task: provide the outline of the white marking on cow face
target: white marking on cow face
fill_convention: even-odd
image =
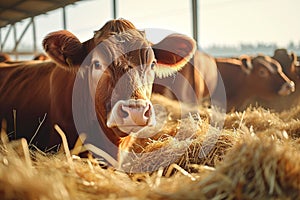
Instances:
[[[135,133],[141,130],[146,126],[152,126],[156,125],[156,121],[154,113],[154,108],[152,104],[149,100],[145,100],[139,99],[137,100],[127,100],[125,101],[121,100],[119,101],[114,105],[112,110],[109,114],[109,116],[107,122],[107,126],[111,128],[114,127],[118,127],[118,129],[126,133]]]
[[[112,92],[111,101],[112,108],[108,115],[107,122],[107,126],[110,128],[116,127],[120,130],[126,133],[137,132],[147,126],[153,126],[156,124],[155,117],[154,108],[150,100],[155,73],[154,71],[155,61],[153,52],[151,48],[147,48],[130,52],[126,57],[128,58],[127,62],[127,66],[123,66],[122,68],[127,68],[120,78],[117,78],[117,82]]]
[[[288,82],[284,83],[278,93],[278,94],[282,96],[286,96],[294,92],[295,90],[295,85],[293,81]]]
[[[145,127],[156,125],[154,108],[150,100],[155,74],[155,70],[156,62],[153,50],[147,46],[141,46],[143,48],[120,54],[113,54],[116,52],[108,52],[111,49],[107,48],[105,53],[96,50],[92,53],[91,64],[89,68],[89,87],[91,96],[96,107],[98,118],[104,119],[105,123],[108,128],[116,128],[128,134],[131,132],[136,132]],[[113,58],[104,58],[109,55]]]

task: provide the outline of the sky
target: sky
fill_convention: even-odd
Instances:
[[[238,45],[241,43],[254,44],[258,42],[263,43],[276,43],[279,47],[283,47],[292,42],[296,44],[300,44],[300,0],[202,0],[198,0],[199,24],[199,39],[198,43],[200,47],[207,47],[213,45]],[[130,20],[138,29],[154,30],[170,30],[163,33],[177,32],[192,36],[192,23],[191,0],[118,0],[118,8],[117,14],[118,18],[124,18]],[[113,18],[111,0],[88,0],[71,5],[66,8],[67,14],[67,29],[78,37],[81,42],[90,39],[93,35],[93,31],[100,29],[107,21]],[[43,38],[50,32],[63,29],[62,14],[62,10],[58,9],[45,15],[36,16],[37,41],[40,49]],[[27,46],[32,44],[32,31],[29,30],[24,37],[20,45]],[[29,20],[25,20],[17,24],[19,36]],[[9,49],[13,42],[13,38],[11,34],[5,48]],[[1,30],[2,39],[8,29],[8,27]],[[153,37],[152,40],[159,40]]]

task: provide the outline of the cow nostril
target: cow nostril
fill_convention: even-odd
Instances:
[[[129,116],[129,114],[125,109],[124,111],[123,106],[121,106],[119,110],[119,115],[121,118],[125,118]]]
[[[148,108],[145,112],[144,115],[144,117],[149,118],[150,118],[151,112],[151,106],[149,103]]]

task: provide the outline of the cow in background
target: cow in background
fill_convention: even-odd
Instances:
[[[4,62],[11,61],[11,59],[9,55],[5,53],[1,53],[0,51],[0,63]]]
[[[27,62],[31,60],[12,60],[10,56],[8,54],[4,53],[0,53],[0,63],[13,64],[21,63],[23,62]],[[47,55],[43,53],[38,53],[40,54],[35,55],[32,60],[38,60],[43,61],[51,59],[47,56]]]
[[[51,59],[47,56],[47,55],[43,53],[38,53],[40,54],[35,55],[33,59],[34,60],[38,60],[43,61]]]
[[[287,74],[293,81],[295,81],[299,79],[300,71],[300,64],[297,56],[295,52],[291,52],[289,53],[287,49],[276,49],[272,58],[276,60],[281,64],[283,72]]]
[[[209,93],[215,90],[217,83],[218,76],[217,67],[216,63],[213,57],[201,51],[197,50],[194,56],[178,73],[173,76],[168,77],[164,78],[156,78],[154,84],[153,88],[153,92],[161,94],[172,99],[178,100],[186,103],[197,104],[201,103],[203,98],[208,97]]]
[[[155,115],[154,108],[150,100],[155,73],[163,77],[171,75],[182,68],[193,55],[196,49],[195,41],[191,38],[180,34],[169,35],[157,44],[153,44],[147,40],[144,32],[136,29],[132,23],[124,19],[108,21],[102,28],[94,33],[94,37],[82,44],[77,37],[65,30],[54,32],[47,35],[43,41],[43,46],[51,60],[24,64],[20,63],[8,66],[0,67],[0,118],[7,119],[7,131],[13,139],[24,137],[33,144],[43,149],[52,147],[61,143],[60,137],[56,134],[53,128],[54,124],[58,124],[66,134],[70,148],[74,147],[79,133],[87,133],[92,137],[87,140],[100,148],[115,158],[121,160],[119,151],[130,149],[132,143],[140,138],[131,136],[147,127],[155,125]],[[41,126],[37,131],[40,121],[44,121]],[[17,113],[15,118],[13,114],[14,109]],[[34,137],[35,131],[39,132]]]
[[[277,61],[272,58],[268,56],[259,55],[254,57],[246,56],[242,56],[238,59],[232,58],[217,58],[216,61],[220,74],[221,74],[226,91],[227,101],[227,111],[236,110],[242,110],[246,107],[250,105],[253,99],[258,98],[272,101],[275,98],[286,96],[290,94],[295,91],[295,86],[294,82],[290,80],[282,70],[281,65]],[[218,92],[218,87],[215,91]]]
[[[195,55],[187,65],[174,76],[155,81],[156,85],[153,88],[153,92],[165,95],[172,99],[176,99],[188,103],[202,103],[202,101],[211,98],[217,105],[221,105],[226,100],[228,112],[232,110],[242,110],[251,103],[251,100],[257,97],[264,99],[272,99],[277,97],[289,95],[291,93],[295,90],[294,84],[282,71],[280,64],[275,60],[267,56],[258,56],[254,57],[246,56],[242,56],[239,58],[216,58],[216,59],[209,55],[199,51],[196,51]],[[224,90],[225,88],[225,93],[223,96]]]
[[[272,58],[278,61],[282,67],[282,71],[295,83],[296,88],[295,92],[290,95],[286,97],[278,97],[271,100],[273,101],[266,100],[259,98],[254,101],[253,104],[269,109],[273,109],[275,111],[279,111],[279,112],[290,108],[294,105],[299,104],[300,96],[300,64],[297,56],[296,53],[292,52],[288,53],[287,49],[276,49]]]

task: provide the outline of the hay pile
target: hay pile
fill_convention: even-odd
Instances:
[[[8,142],[2,132],[0,146],[0,199],[128,199],[285,199],[298,199],[300,194],[300,122],[297,117],[300,116],[300,107],[294,108],[293,112],[275,113],[261,109],[248,109],[244,112],[227,114],[224,125],[224,129],[220,131],[210,125],[210,110],[206,108],[194,108],[189,110],[181,116],[176,104],[157,95],[153,101],[164,106],[168,116],[164,118],[163,125],[158,134],[145,142],[142,148],[139,143],[135,145],[142,153],[131,158],[134,162],[129,165],[127,170],[131,173],[124,173],[111,168],[104,168],[100,166],[98,160],[92,158],[84,159],[74,155],[69,157],[68,149],[57,155],[45,155],[36,151],[29,151],[24,140]],[[133,173],[146,170],[150,172]]]

